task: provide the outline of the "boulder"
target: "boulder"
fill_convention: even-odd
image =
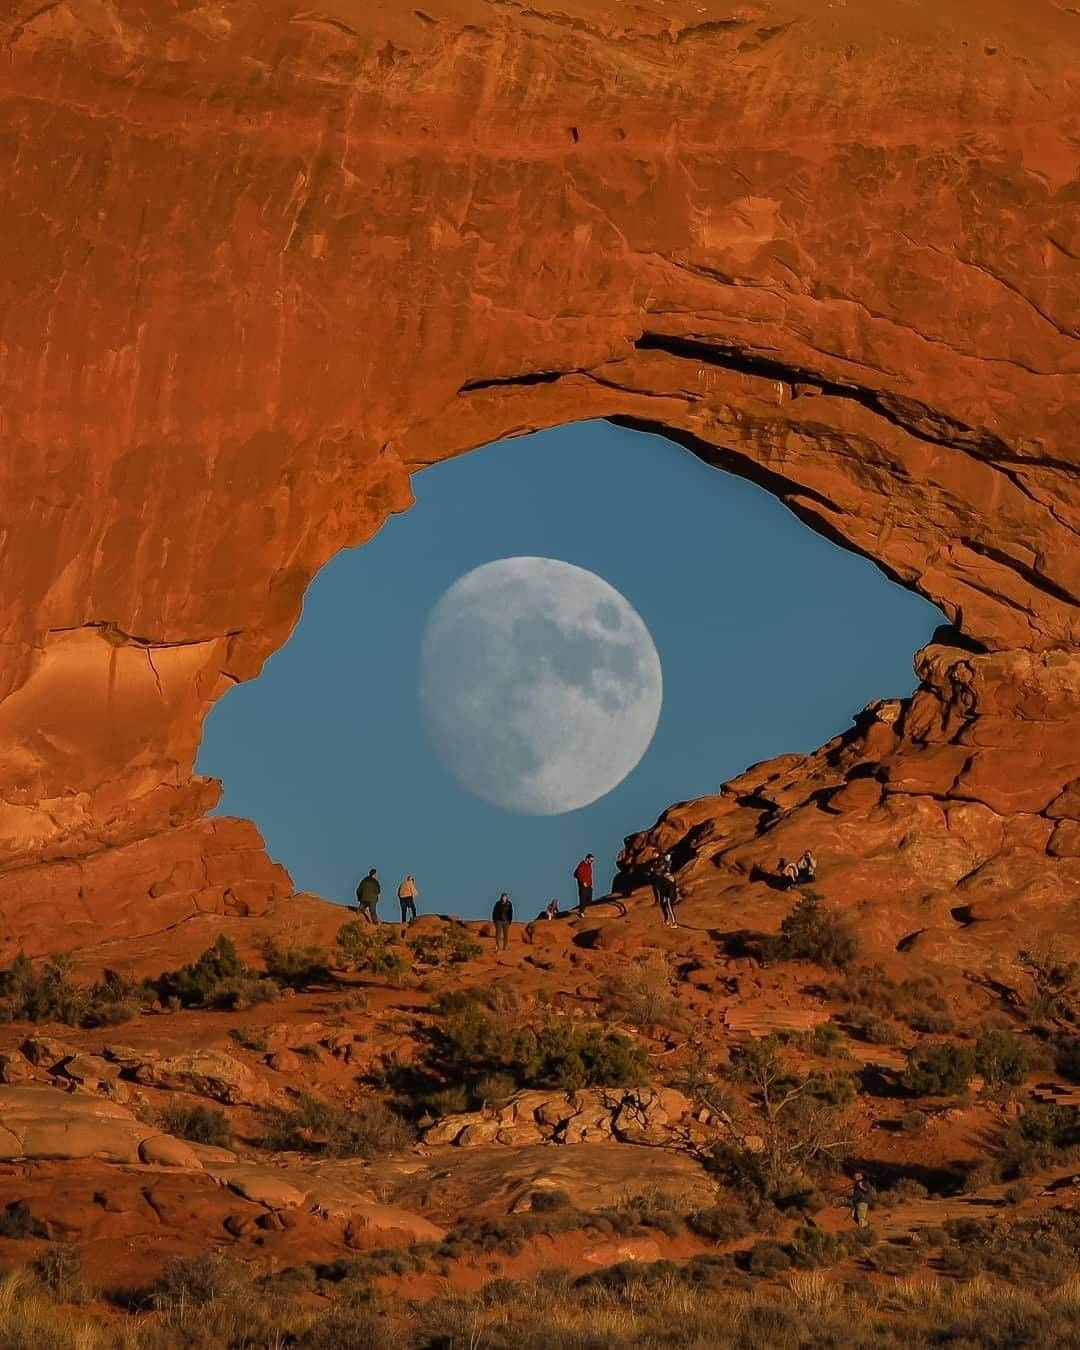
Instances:
[[[139,1157],[144,1164],[176,1168],[195,1171],[202,1170],[202,1164],[198,1156],[190,1144],[183,1140],[167,1134],[156,1134],[142,1141],[139,1146]]]
[[[184,1091],[232,1105],[258,1105],[266,1102],[272,1094],[269,1084],[242,1062],[227,1053],[217,1050],[195,1050],[164,1059],[144,1061],[135,1071],[135,1078],[139,1083],[175,1091]]]

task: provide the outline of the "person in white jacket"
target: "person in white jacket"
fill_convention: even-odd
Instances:
[[[404,926],[417,918],[416,901],[419,893],[413,874],[408,874],[398,889],[398,896],[401,912],[401,922]]]

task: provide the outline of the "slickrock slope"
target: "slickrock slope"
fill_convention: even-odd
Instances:
[[[1067,747],[1077,685],[1063,674],[1077,634],[1074,452],[1080,262],[1075,145],[1080,18],[1060,0],[870,7],[817,0],[568,0],[528,7],[513,0],[332,0],[315,10],[278,0],[172,5],[160,0],[5,0],[0,9],[0,169],[5,245],[0,262],[0,940],[36,950],[162,930],[196,911],[243,915],[282,902],[292,888],[247,824],[204,819],[219,789],[191,772],[206,709],[288,638],[310,577],[341,547],[360,543],[410,500],[409,473],[494,438],[583,417],[613,417],[668,434],[714,464],[762,482],[802,518],[937,602],[978,655],[941,656],[901,725],[867,732],[890,744],[849,752],[876,768],[838,795],[891,823],[834,837],[852,859],[846,903],[885,893],[902,839],[956,839],[946,861],[912,865],[936,894],[982,867],[963,902],[979,920],[1062,900],[1077,846],[1076,766]],[[805,803],[817,773],[834,789],[829,750],[784,779],[791,805]]]

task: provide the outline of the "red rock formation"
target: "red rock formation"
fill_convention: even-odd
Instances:
[[[143,932],[193,907],[261,906],[287,886],[245,827],[203,821],[217,789],[191,772],[206,709],[286,640],[314,571],[409,503],[409,472],[492,439],[577,418],[605,415],[663,432],[717,465],[761,481],[804,519],[940,604],[963,634],[996,656],[945,665],[978,686],[973,716],[945,667],[904,713],[903,751],[879,756],[883,807],[857,778],[837,798],[855,809],[943,811],[942,801],[979,803],[1012,830],[1015,817],[1061,822],[1024,837],[1040,868],[1076,852],[1076,790],[1060,730],[1076,688],[1064,681],[1051,718],[1029,712],[1026,670],[1045,672],[1076,639],[1075,483],[1069,434],[1077,384],[1078,233],[1074,148],[1077,18],[1064,3],[944,0],[931,11],[780,0],[731,5],[680,0],[563,0],[552,9],[504,0],[334,0],[316,12],[276,0],[230,4],[3,0],[0,143],[6,249],[0,262],[0,576],[0,926],[9,943],[71,942],[70,915]],[[989,883],[991,906],[1013,883]]]

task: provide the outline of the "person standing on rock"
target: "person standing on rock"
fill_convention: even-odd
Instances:
[[[398,896],[401,913],[401,922],[403,926],[417,919],[416,901],[419,893],[413,874],[408,874],[398,888]]]
[[[367,922],[374,925],[378,923],[377,906],[381,891],[381,886],[377,878],[376,868],[371,868],[368,873],[359,883],[356,893],[358,910]]]
[[[492,915],[495,931],[496,950],[508,950],[508,944],[510,925],[513,920],[513,907],[508,894],[503,892],[493,908]]]
[[[677,888],[669,855],[663,855],[652,875],[651,881],[655,902],[660,905],[664,927],[678,928],[674,907],[677,903]]]
[[[870,1193],[865,1183],[863,1174],[860,1170],[853,1174],[853,1182],[851,1196],[851,1212],[853,1220],[858,1228],[864,1228],[868,1227],[868,1216],[870,1205]]]
[[[593,894],[593,869],[594,855],[588,852],[579,862],[573,872],[573,876],[577,884],[578,894],[578,910],[583,913],[588,905],[592,902]]]
[[[799,882],[811,882],[815,879],[816,871],[816,860],[811,850],[807,849],[797,861],[797,873]]]

